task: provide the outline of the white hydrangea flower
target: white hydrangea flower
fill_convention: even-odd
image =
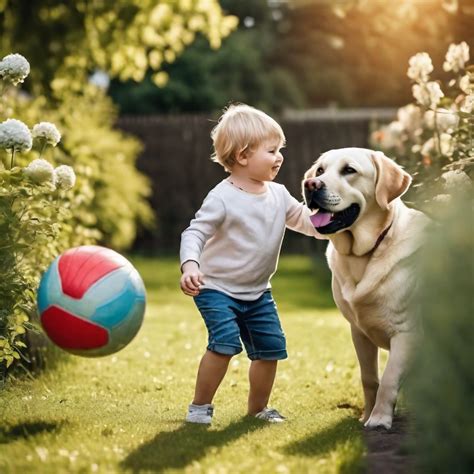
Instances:
[[[435,108],[438,104],[441,99],[444,95],[439,84],[436,82],[432,81],[422,84],[414,84],[412,88],[413,95],[416,100],[422,105],[429,108]]]
[[[466,94],[473,94],[474,92],[474,84],[471,80],[470,74],[466,74],[460,79],[459,84],[460,89]]]
[[[422,115],[421,111],[419,107],[413,104],[409,104],[405,106],[398,109],[397,116],[398,120],[402,125],[404,129],[412,133],[416,131],[422,124]]]
[[[424,52],[420,52],[413,56],[409,60],[409,68],[407,72],[408,77],[413,80],[417,82],[424,82],[428,81],[429,75],[433,70],[433,66],[431,58],[428,53]]]
[[[441,133],[439,137],[439,143],[437,137],[432,137],[422,146],[421,151],[421,155],[425,156],[433,154],[437,154],[439,152],[444,156],[450,157],[453,153],[453,138],[450,134],[446,133]]]
[[[474,110],[474,94],[472,94],[466,96],[460,109],[463,112],[471,114]]]
[[[19,152],[29,151],[32,146],[32,138],[31,133],[27,126],[21,121],[14,119],[8,119],[0,124],[0,148],[9,149],[13,149]]]
[[[443,186],[445,190],[456,190],[465,189],[469,188],[472,184],[472,182],[468,175],[464,172],[460,170],[453,170],[446,172],[441,175],[444,181]]]
[[[55,175],[53,166],[47,161],[43,159],[34,159],[24,170],[24,172],[30,179],[36,183],[41,184],[49,182],[55,185]]]
[[[469,46],[464,41],[459,44],[451,44],[449,47],[445,57],[445,61],[443,65],[443,69],[448,72],[449,71],[458,72],[465,68],[465,64],[469,61]]]
[[[74,171],[72,167],[65,165],[61,165],[54,169],[55,176],[55,180],[56,184],[59,189],[67,190],[72,188],[75,184],[76,180],[76,176]]]
[[[33,138],[38,139],[45,139],[46,143],[54,147],[60,142],[61,136],[60,132],[54,124],[49,122],[41,122],[33,126],[32,133]]]
[[[0,74],[5,81],[10,82],[14,85],[16,85],[23,82],[28,75],[30,71],[30,65],[26,58],[19,54],[10,54],[5,56],[0,63]]]

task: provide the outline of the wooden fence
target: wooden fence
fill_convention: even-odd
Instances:
[[[134,250],[157,253],[173,253],[178,251],[181,233],[187,226],[210,189],[227,175],[222,167],[210,161],[212,149],[210,132],[216,122],[205,115],[182,115],[178,116],[120,116],[117,127],[138,137],[145,145],[137,164],[138,168],[151,178],[153,189],[151,203],[157,215],[157,228],[138,237]],[[386,122],[394,118],[396,112],[392,109],[359,109],[342,111],[330,110],[319,110],[288,113],[278,119],[287,137],[287,147],[283,152],[285,161],[276,181],[284,184],[295,197],[301,198],[301,178],[306,170],[323,151],[343,147],[367,147],[370,129],[374,122]],[[284,247],[284,251],[307,251],[313,241],[288,231]]]

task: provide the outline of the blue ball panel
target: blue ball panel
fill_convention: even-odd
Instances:
[[[130,281],[120,282],[125,283],[124,287],[113,295],[111,299],[108,300],[102,299],[103,303],[97,307],[95,313],[90,317],[91,321],[108,328],[112,328],[122,322],[132,310],[135,304],[136,296],[135,289]],[[95,292],[98,289],[94,289]]]
[[[119,350],[127,345],[135,336],[138,332],[142,324],[145,310],[145,301],[141,299],[136,299],[133,306],[120,325],[116,326],[110,333],[110,341],[108,345],[112,345]]]
[[[41,313],[47,309],[50,305],[57,304],[60,299],[61,299],[62,293],[61,283],[59,274],[58,263],[59,259],[57,257],[44,274],[41,280],[37,295],[37,300],[39,312]]]

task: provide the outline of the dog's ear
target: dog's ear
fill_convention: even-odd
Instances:
[[[375,152],[370,154],[376,170],[375,198],[379,206],[384,209],[388,209],[388,205],[395,199],[403,195],[407,190],[412,180],[411,176],[392,160],[380,152]]]

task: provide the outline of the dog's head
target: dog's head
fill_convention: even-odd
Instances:
[[[310,218],[320,234],[333,234],[351,227],[365,214],[367,210],[376,206],[383,210],[388,210],[392,201],[404,194],[410,185],[411,176],[392,160],[386,157],[383,153],[361,148],[345,148],[328,151],[322,155],[305,174],[303,182],[303,195],[307,206],[311,209],[318,211]]]

